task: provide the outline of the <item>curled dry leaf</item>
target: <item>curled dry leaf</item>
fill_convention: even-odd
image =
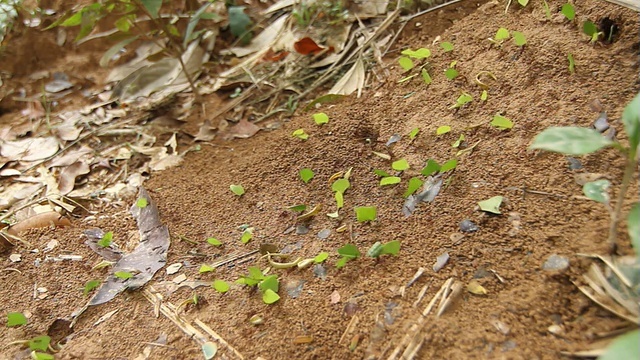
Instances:
[[[58,151],[59,145],[55,137],[45,137],[43,138],[28,138],[12,141],[4,142],[0,147],[0,155],[12,161],[33,161],[42,160],[53,155]]]
[[[258,132],[261,128],[253,123],[250,122],[243,118],[238,122],[238,123],[228,130],[228,132],[225,137],[229,139],[232,138],[248,138],[252,136]]]
[[[58,213],[54,211],[37,214],[19,222],[8,229],[8,233],[12,235],[17,235],[23,232],[31,229],[40,228],[51,226],[61,227],[70,226],[71,224],[70,220]]]
[[[61,195],[65,195],[72,191],[74,187],[76,178],[79,176],[84,175],[90,172],[90,169],[88,164],[82,161],[78,161],[73,164],[67,167],[62,171],[60,175],[59,186],[59,190]]]

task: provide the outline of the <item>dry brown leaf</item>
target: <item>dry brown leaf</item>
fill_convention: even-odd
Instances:
[[[471,293],[478,295],[486,295],[487,291],[478,281],[474,279],[469,282],[467,286],[467,290]]]
[[[216,128],[212,126],[209,120],[205,120],[203,124],[200,126],[199,130],[194,139],[194,141],[210,141],[214,139],[216,134]]]
[[[61,227],[70,226],[71,222],[65,217],[58,213],[54,211],[37,214],[19,222],[9,228],[7,232],[12,235],[17,235],[23,232],[31,229],[40,228],[51,226]]]
[[[238,122],[238,123],[229,129],[226,137],[231,138],[248,138],[252,136],[258,132],[261,128],[253,123],[250,122],[243,118]]]
[[[88,164],[82,161],[78,161],[73,164],[67,167],[62,171],[60,175],[59,186],[59,190],[61,195],[65,195],[72,191],[74,187],[76,178],[79,176],[84,175],[90,172],[90,168]]]
[[[0,145],[0,155],[14,161],[33,161],[42,160],[53,155],[58,151],[59,145],[57,139],[53,137],[39,137],[35,138],[29,138],[12,141],[7,141]]]
[[[329,94],[345,95],[349,95],[357,90],[358,92],[358,97],[359,97],[364,86],[365,75],[365,71],[364,64],[360,57],[354,64],[336,84],[329,90]]]

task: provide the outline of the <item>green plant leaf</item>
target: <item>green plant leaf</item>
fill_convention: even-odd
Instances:
[[[524,46],[527,42],[525,35],[521,32],[516,31],[512,31],[512,35],[515,43],[516,45],[521,47]]]
[[[518,2],[521,6],[525,7],[529,2],[529,0],[518,0]]]
[[[424,68],[422,68],[421,71],[421,75],[425,84],[428,85],[432,83],[432,79],[429,74],[427,70]]]
[[[314,262],[316,263],[320,263],[324,262],[328,258],[329,254],[328,252],[321,252],[315,257],[314,258]]]
[[[608,190],[610,186],[610,181],[603,179],[590,182],[588,182],[583,185],[583,192],[586,197],[597,202],[605,204],[609,204],[609,197]]]
[[[420,129],[419,128],[415,128],[413,129],[412,129],[409,135],[409,137],[411,140],[415,139],[415,138],[418,134],[420,131]]]
[[[483,90],[480,97],[481,101],[486,101],[488,98],[488,94],[487,90]]]
[[[108,247],[111,245],[113,236],[113,232],[110,231],[110,232],[105,233],[101,239],[101,240],[98,241],[97,244],[102,247]]]
[[[337,208],[340,209],[344,206],[344,197],[343,192],[337,191],[334,196],[336,203]]]
[[[86,296],[94,289],[98,287],[101,283],[101,281],[99,280],[89,280],[91,281],[87,281],[84,287],[83,291],[83,295]]]
[[[634,98],[623,110],[622,119],[625,129],[626,134],[629,138],[629,144],[631,151],[631,155],[637,155],[638,147],[640,143],[640,92]]]
[[[456,69],[452,68],[447,68],[445,71],[445,76],[450,80],[452,80],[456,78],[459,74],[459,73]]]
[[[247,229],[243,231],[241,238],[241,242],[244,244],[248,243],[252,238],[253,234],[252,235],[252,230],[248,229]]]
[[[60,26],[67,27],[76,26],[80,25],[82,21],[83,11],[81,10],[65,20],[60,24]]]
[[[399,252],[401,245],[399,240],[394,240],[383,244],[382,249],[381,255],[384,254],[397,255]]]
[[[145,8],[150,14],[153,18],[157,18],[159,13],[159,11],[162,5],[163,0],[140,0],[140,1]]]
[[[218,279],[213,281],[212,286],[217,292],[221,293],[225,293],[230,290],[230,285],[226,282],[222,280],[218,280]]]
[[[441,42],[440,45],[444,52],[449,52],[453,50],[454,49],[454,45],[450,42]]]
[[[335,267],[339,269],[345,266],[347,262],[351,260],[351,259],[346,257],[342,257],[336,262]]]
[[[460,134],[459,138],[453,143],[452,142],[452,147],[455,148],[459,148],[462,143],[465,139],[465,138],[464,134]]]
[[[380,180],[380,186],[392,185],[397,184],[401,182],[401,178],[400,177],[390,176],[389,177],[385,177]]]
[[[457,159],[452,159],[442,164],[439,170],[439,171],[443,173],[445,172],[456,168],[458,161]]]
[[[272,304],[276,302],[280,299],[280,297],[277,293],[270,289],[266,289],[268,290],[264,291],[262,296],[263,298],[263,302],[266,304]]]
[[[407,160],[403,158],[404,159],[400,159],[392,163],[392,168],[397,171],[403,171],[409,169],[410,166],[409,165]]]
[[[318,125],[325,124],[329,122],[329,118],[327,114],[320,112],[322,113],[317,113],[313,114],[313,118],[316,124]]]
[[[146,207],[148,204],[148,200],[145,198],[139,198],[136,202],[136,206],[139,208],[146,208]]]
[[[231,186],[230,184],[230,189],[234,194],[238,196],[241,196],[246,193],[242,185],[236,185],[232,184]]]
[[[481,200],[478,204],[479,206],[482,211],[488,212],[496,214],[501,214],[501,213],[499,209],[503,200],[503,196],[496,196],[489,199],[482,201]]]
[[[351,244],[346,244],[337,250],[338,254],[345,258],[348,258],[349,260],[358,258],[361,254],[360,252],[355,245]]]
[[[417,59],[423,59],[429,57],[431,54],[430,50],[426,48],[420,48],[414,51],[410,49],[403,50],[400,54],[404,55]]]
[[[637,220],[640,219],[640,202],[636,202],[633,206],[631,210],[628,215],[627,222],[628,231],[631,241],[632,246],[636,254],[636,256],[640,257],[640,221]]]
[[[288,209],[293,211],[296,212],[302,212],[306,210],[307,206],[304,204],[300,204],[302,205],[296,205],[288,207]]]
[[[436,131],[436,135],[442,135],[447,133],[451,131],[451,127],[447,125],[442,126],[438,127]]]
[[[543,7],[545,11],[545,16],[547,20],[551,20],[551,13],[550,8],[548,4],[547,0],[543,0]]]
[[[249,277],[256,280],[261,280],[265,278],[264,274],[262,272],[259,268],[255,266],[252,266],[248,268]]]
[[[426,177],[440,170],[441,166],[434,160],[430,158],[427,162],[426,166],[422,169],[421,174]]]
[[[573,5],[569,3],[567,3],[563,5],[561,9],[561,12],[567,19],[571,21],[574,20],[575,16],[575,9]]]
[[[53,360],[55,359],[53,355],[46,353],[36,352],[34,352],[30,355],[32,356],[34,360]]]
[[[259,289],[264,292],[265,291],[269,289],[277,293],[279,289],[279,281],[277,275],[269,275],[262,280],[259,285]]]
[[[374,168],[373,173],[381,177],[388,177],[391,175],[386,172],[382,170],[376,169],[375,170]]]
[[[583,24],[583,32],[587,35],[591,37],[595,34],[599,33],[598,32],[598,29],[596,25],[591,21],[590,20],[586,20]]]
[[[229,28],[231,32],[235,37],[239,37],[246,33],[249,26],[252,22],[249,16],[244,13],[245,6],[228,6],[228,12]]]
[[[213,342],[209,341],[206,341],[201,347],[203,354],[205,360],[212,360],[215,356],[216,355],[218,350],[218,346]]]
[[[27,324],[27,320],[26,316],[22,313],[18,312],[12,312],[7,314],[7,322],[6,326],[9,327],[13,327]]]
[[[411,59],[407,57],[400,57],[398,60],[399,65],[406,71],[413,69],[415,66],[415,65]]]
[[[204,273],[211,272],[215,270],[216,269],[208,265],[204,264],[202,265],[201,265],[199,269],[199,273]]]
[[[529,148],[532,149],[540,149],[548,151],[556,152],[568,155],[582,155],[592,153],[604,147],[610,146],[614,143],[605,137],[594,129],[578,127],[549,127],[535,137],[533,143]]]
[[[495,115],[490,123],[493,126],[501,130],[511,129],[513,126],[513,122],[507,118],[500,115]]]
[[[496,41],[505,40],[509,38],[510,36],[508,29],[502,27],[498,29],[494,38]]]
[[[569,70],[572,75],[575,71],[575,63],[574,58],[572,54],[573,53],[568,53],[567,58],[568,58],[569,66]]]
[[[417,177],[413,177],[409,180],[407,189],[403,195],[404,198],[407,198],[414,193],[423,185],[423,181],[419,178]]]
[[[368,250],[366,254],[368,258],[369,257],[376,258],[380,256],[382,252],[382,243],[378,241],[379,242],[374,243]]]
[[[133,275],[131,272],[119,271],[118,271],[113,274],[117,277],[117,278],[125,280],[133,277]]]
[[[332,185],[332,191],[344,193],[350,187],[350,183],[347,179],[343,178],[340,178],[335,181]]]
[[[39,336],[29,340],[29,348],[36,351],[38,350],[43,351],[47,351],[50,343],[51,341],[51,337],[44,335],[43,336]]]
[[[314,176],[315,174],[311,169],[307,168],[304,168],[299,171],[299,173],[300,177],[304,183],[308,183]]]
[[[472,101],[474,99],[473,98],[470,94],[466,93],[462,93],[457,99],[455,104],[451,106],[450,105],[450,109],[457,108],[459,108]]]
[[[306,140],[310,137],[309,136],[304,130],[305,129],[298,129],[292,132],[292,137],[296,137],[302,140]]]
[[[222,244],[222,242],[215,238],[211,237],[206,240],[210,245],[217,246],[221,246]]]
[[[372,206],[368,207],[356,207],[355,210],[358,223],[359,222],[372,221],[376,220],[377,214],[377,210],[375,206]]]
[[[135,15],[130,14],[132,15],[127,15],[123,16],[116,20],[114,24],[117,29],[124,33],[128,32],[131,26],[131,21],[135,20]]]
[[[640,330],[636,329],[619,336],[608,346],[604,354],[597,358],[600,360],[610,360],[633,359],[640,359],[640,346],[637,345],[640,343]]]

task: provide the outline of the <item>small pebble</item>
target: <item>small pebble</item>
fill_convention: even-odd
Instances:
[[[568,258],[556,254],[552,254],[554,255],[549,256],[545,263],[543,264],[542,268],[547,271],[553,271],[564,270],[569,267],[569,262]]]
[[[295,231],[297,235],[304,235],[308,233],[309,232],[309,228],[302,224],[300,224],[296,227],[296,231]]]
[[[331,234],[331,230],[329,229],[323,229],[317,234],[318,238],[322,239],[323,240],[327,239],[330,235]]]
[[[468,219],[464,219],[459,225],[460,230],[463,232],[474,232],[479,230],[478,226],[470,220]]]
[[[607,120],[607,116],[606,112],[602,112],[598,118],[594,121],[593,125],[592,125],[595,130],[601,133],[602,133],[607,130],[610,126]]]
[[[572,170],[576,170],[584,168],[579,160],[572,157],[568,157],[566,158],[569,163],[569,168]]]
[[[313,269],[313,271],[316,277],[318,277],[323,280],[325,280],[327,276],[327,272],[325,268],[322,264],[316,264]]]
[[[285,288],[288,294],[291,298],[298,298],[303,288],[305,281],[303,280],[299,280],[295,281],[296,280],[285,283]]]

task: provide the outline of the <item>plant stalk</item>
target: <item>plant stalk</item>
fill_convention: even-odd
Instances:
[[[613,212],[611,214],[611,220],[609,229],[608,242],[611,254],[615,254],[617,250],[617,230],[624,200],[632,179],[636,164],[637,150],[631,150],[627,159],[627,163],[623,177],[620,189]]]

